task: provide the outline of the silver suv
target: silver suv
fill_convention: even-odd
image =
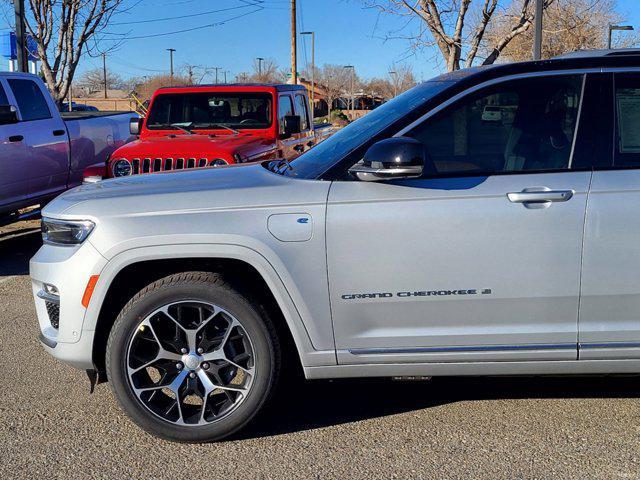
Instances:
[[[494,66],[443,75],[414,88],[355,122],[295,160],[188,172],[143,175],[82,186],[55,199],[43,212],[43,246],[30,263],[42,342],[51,355],[90,373],[94,383],[108,379],[122,407],[139,426],[156,435],[181,442],[218,440],[242,428],[265,406],[285,372],[300,369],[306,378],[426,375],[575,374],[640,372],[640,253],[640,53],[608,51],[541,62]]]

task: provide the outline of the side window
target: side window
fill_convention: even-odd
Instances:
[[[290,116],[294,114],[293,104],[290,95],[283,95],[279,97],[278,102],[279,109],[278,111],[279,125],[279,129],[280,133],[284,132],[284,116]]]
[[[295,96],[296,108],[297,114],[301,116],[301,130],[304,131],[309,129],[309,117],[308,113],[307,104],[303,95],[298,94]]]
[[[2,85],[1,83],[0,85],[0,105],[1,105],[5,106],[9,104],[8,98]]]
[[[640,166],[640,74],[617,74],[615,77],[616,139],[614,153],[614,166]]]
[[[8,83],[16,99],[23,121],[51,118],[51,114],[46,101],[40,89],[36,83],[30,80],[16,79],[9,79]]]
[[[583,81],[583,75],[559,76],[508,81],[485,89],[464,98],[459,102],[430,118],[406,135],[423,142],[433,163],[427,170],[431,174],[440,175],[465,174],[486,174],[523,171],[561,170],[570,168],[571,155],[577,120]]]

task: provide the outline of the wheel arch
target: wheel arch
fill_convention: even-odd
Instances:
[[[210,247],[201,249],[194,245],[189,249],[182,245],[178,251],[174,245],[170,248],[156,247],[129,250],[111,259],[101,273],[84,321],[83,330],[94,331],[92,355],[94,364],[98,370],[103,370],[107,339],[116,317],[126,302],[136,293],[150,283],[167,275],[187,271],[209,271],[222,274],[229,283],[242,294],[250,297],[269,314],[277,329],[283,344],[283,354],[291,353],[295,350],[297,354],[284,359],[305,367],[319,365],[335,364],[335,351],[319,351],[314,349],[304,323],[282,281],[266,259],[256,252],[245,247],[229,246],[226,252],[211,253]]]

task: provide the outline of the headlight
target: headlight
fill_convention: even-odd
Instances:
[[[221,166],[225,166],[228,165],[228,162],[223,159],[219,159],[221,158],[213,160],[209,163],[209,166],[217,167]]]
[[[44,243],[56,245],[77,245],[83,243],[95,227],[94,223],[90,221],[70,221],[56,220],[47,218],[43,218],[41,222],[41,230]]]
[[[128,160],[124,159],[118,159],[113,165],[113,173],[114,177],[121,177],[131,175],[132,168],[131,164]]]

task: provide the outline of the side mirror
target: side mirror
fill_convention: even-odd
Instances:
[[[363,161],[353,166],[349,171],[362,181],[374,181],[394,179],[415,178],[422,176],[427,156],[425,146],[420,141],[407,137],[394,137],[377,142],[368,149],[364,156]]]
[[[288,138],[293,135],[301,132],[301,117],[298,115],[289,115],[284,117],[284,130],[281,137],[284,138]]]
[[[129,126],[130,134],[133,135],[139,135],[141,130],[142,118],[131,118],[130,121]]]
[[[18,121],[17,109],[12,105],[0,105],[0,125],[17,123]]]

